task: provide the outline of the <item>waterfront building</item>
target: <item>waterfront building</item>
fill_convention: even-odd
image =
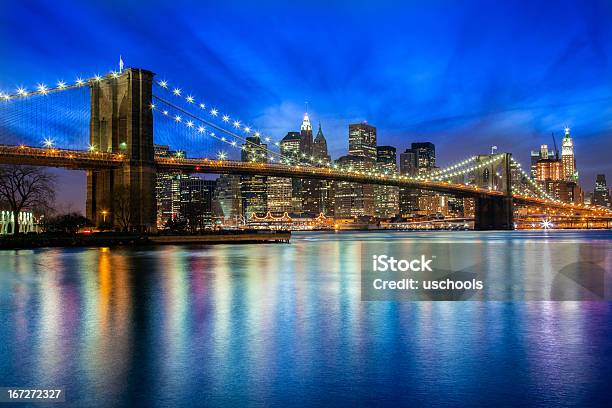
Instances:
[[[606,179],[604,174],[598,174],[596,177],[595,188],[592,195],[591,202],[593,205],[597,205],[602,206],[608,208],[612,208],[612,201],[610,196],[610,192],[607,186]]]
[[[435,145],[430,142],[416,142],[411,144],[411,148],[400,154],[400,174],[410,176],[425,175],[436,169],[436,160]],[[422,213],[435,206],[428,204],[436,200],[419,200],[420,197],[427,196],[435,196],[436,194],[422,190],[407,188],[402,188],[400,191],[399,205],[400,209],[400,214],[406,218],[417,212]]]
[[[301,162],[300,157],[301,136],[300,132],[288,132],[286,136],[280,141],[280,151],[286,164],[295,164]],[[290,199],[291,203],[291,210],[288,212],[295,214],[302,214],[302,180],[295,178],[290,179],[292,186]]]
[[[222,224],[232,226],[239,225],[242,214],[242,206],[241,189],[240,176],[234,175],[222,175],[218,178],[213,201],[213,216],[219,219]]]
[[[180,218],[186,220],[188,228],[193,231],[202,230],[212,225],[212,203],[216,185],[216,180],[206,180],[196,176],[187,176],[180,179]]]
[[[418,210],[418,190],[412,188],[402,187],[399,190],[399,212],[404,217],[408,217]],[[411,177],[415,176],[417,173],[417,153],[411,149],[407,149],[402,153],[400,155],[400,174]]]
[[[243,217],[247,220],[253,213],[260,214],[265,214],[267,211],[267,176],[241,176],[241,193]],[[260,136],[255,135],[247,137],[245,142],[242,147],[241,156],[241,160],[245,162],[267,162],[267,145],[261,142]]]
[[[399,188],[395,186],[384,186],[374,185],[375,199],[375,215],[380,218],[390,218],[396,216],[399,211]],[[392,146],[377,146],[377,150],[376,171],[389,175],[397,174],[397,159],[396,148]]]
[[[267,196],[268,206],[268,211],[272,213],[293,213],[293,208],[292,198],[293,194],[293,184],[291,178],[277,177],[268,177],[268,184]]]
[[[361,217],[366,216],[371,217],[375,215],[374,208],[374,185],[345,182],[334,182],[334,217],[339,218]],[[336,162],[338,166],[352,170],[365,171],[369,171],[373,169],[375,165],[375,161],[367,157],[361,156],[346,155],[339,158]]]
[[[181,180],[187,177],[179,172],[170,172],[166,173],[158,172],[156,178],[156,191],[157,213],[156,222],[159,229],[163,228],[169,219],[176,219],[180,213],[181,202],[180,193],[180,186]],[[154,155],[160,157],[178,157],[182,158],[186,157],[186,152],[179,150],[175,151],[170,149],[168,145],[156,145],[154,147]]]

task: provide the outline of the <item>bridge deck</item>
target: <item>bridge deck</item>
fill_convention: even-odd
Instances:
[[[278,164],[212,160],[208,159],[185,159],[169,157],[156,157],[155,162],[158,169],[165,172],[174,171],[189,173],[233,174],[319,179],[414,188],[466,197],[504,197],[503,192],[466,185],[440,181],[421,180],[398,175],[391,176],[360,172],[343,171],[326,167],[293,166]],[[68,168],[73,169],[91,170],[120,167],[128,160],[121,154],[75,150],[40,148],[25,146],[0,145],[0,164],[14,164]],[[567,210],[604,216],[610,216],[610,211],[603,208],[565,203],[554,202],[538,198],[514,194],[513,199],[515,204],[541,207],[559,210]]]

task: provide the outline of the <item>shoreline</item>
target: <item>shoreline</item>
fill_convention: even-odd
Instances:
[[[0,239],[0,250],[45,248],[46,247],[128,247],[181,244],[215,244],[236,243],[243,244],[262,243],[290,243],[291,231],[223,231],[225,232],[196,235],[160,235],[117,233],[96,233],[88,235],[83,234],[67,235],[43,234],[29,234],[16,237],[5,237]]]

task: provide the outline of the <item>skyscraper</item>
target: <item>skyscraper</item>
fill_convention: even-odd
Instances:
[[[399,210],[401,215],[405,217],[409,216],[418,210],[418,190],[406,187],[401,187],[399,193]],[[402,153],[400,155],[400,174],[411,177],[417,175],[417,153],[411,149],[407,149]]]
[[[206,180],[196,176],[186,176],[180,179],[180,212],[181,218],[187,221],[188,228],[192,231],[196,231],[204,229],[212,225],[212,202],[214,193],[216,186],[216,180]]]
[[[280,149],[286,164],[296,164],[301,162],[301,132],[288,132],[286,136],[280,141]],[[302,214],[302,180],[295,178],[290,179],[292,187],[290,200],[291,202],[291,209],[290,213],[297,214]]]
[[[317,216],[321,211],[321,183],[319,180],[309,179],[301,179],[302,211],[306,216]],[[315,157],[314,158],[312,129],[308,115],[308,113],[305,113],[300,131],[301,142],[300,149],[301,156],[304,162],[316,166],[319,159]]]
[[[612,208],[612,201],[610,196],[610,192],[607,186],[606,179],[604,174],[598,174],[596,177],[595,187],[592,198],[591,204],[596,205],[603,206],[607,208]]]
[[[376,146],[377,141],[376,134],[376,128],[364,122],[359,124],[353,124],[349,125],[349,155],[354,156],[365,157],[375,162],[377,157]]]
[[[300,153],[308,157],[312,155],[312,149],[313,137],[312,128],[307,111],[304,115],[302,124],[300,130]]]
[[[344,218],[364,216],[374,216],[374,186],[372,185],[347,182],[335,182],[334,187],[334,216],[340,218]],[[360,156],[347,155],[339,158],[335,163],[341,167],[352,170],[365,171],[373,170],[375,162],[366,157]]]
[[[568,181],[578,181],[578,174],[576,170],[576,162],[574,152],[573,142],[570,133],[570,129],[566,127],[565,130],[565,134],[562,143],[562,152],[563,174],[564,179]]]
[[[323,164],[330,161],[330,157],[328,153],[327,143],[322,131],[321,124],[319,123],[318,131],[313,143],[312,154],[317,162],[320,160]]]
[[[162,229],[169,220],[179,218],[181,211],[180,182],[188,176],[179,172],[160,173],[157,174],[156,181],[157,215],[157,228]],[[168,145],[156,145],[154,147],[154,152],[155,156],[164,157],[185,157],[185,151],[172,151]]]
[[[430,142],[416,142],[411,144],[411,148],[400,155],[400,174],[409,176],[422,175],[428,174],[436,168],[436,162],[435,145]],[[429,203],[434,202],[434,199],[427,200],[422,197],[434,196],[433,193],[421,190],[406,188],[400,189],[400,214],[403,216],[408,216],[419,210],[426,212],[432,207]]]
[[[319,180],[318,183],[319,193],[320,199],[318,211],[327,216],[332,216],[334,212],[333,203],[333,181],[327,180]],[[331,162],[331,158],[328,152],[327,143],[322,130],[320,122],[319,124],[318,131],[313,143],[313,156],[317,165],[325,165]]]
[[[268,177],[267,202],[267,208],[270,213],[293,213],[293,208],[292,198],[293,194],[293,184],[291,178],[279,177]]]
[[[422,174],[427,173],[433,170],[436,166],[436,162],[435,145],[430,142],[417,142],[411,144],[411,148],[416,154],[416,161],[417,173]]]
[[[391,218],[398,214],[399,210],[399,188],[395,186],[384,186],[378,185],[374,187],[375,191],[375,213],[377,217],[384,218]],[[389,175],[397,174],[397,157],[395,147],[389,146],[377,146],[377,154],[376,167],[379,172]]]
[[[265,214],[267,211],[267,177],[263,176],[241,176],[241,187],[242,207],[243,215],[247,221],[254,214]],[[242,145],[241,159],[245,162],[267,162],[267,155],[266,153],[267,145],[262,143],[260,137],[254,135],[246,137],[246,142]]]

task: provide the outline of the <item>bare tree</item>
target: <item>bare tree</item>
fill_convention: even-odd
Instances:
[[[15,218],[14,229],[15,234],[20,233],[19,214],[23,209],[40,209],[49,208],[55,197],[55,177],[40,167],[13,165],[2,165],[0,168],[0,200],[6,202],[13,213]]]
[[[129,187],[125,186],[117,186],[114,190],[113,194],[114,196],[114,210],[115,222],[118,224],[122,231],[128,231],[131,226],[131,196]]]

